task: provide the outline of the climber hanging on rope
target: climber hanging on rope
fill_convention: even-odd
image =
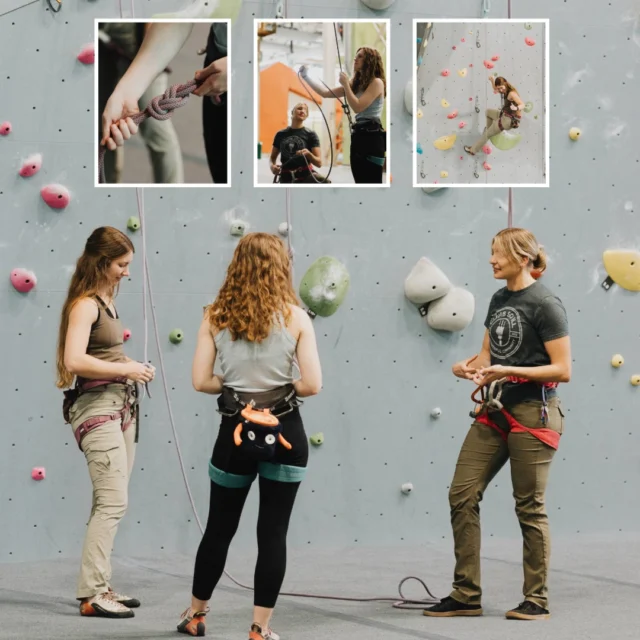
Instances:
[[[521,112],[526,107],[514,86],[501,76],[495,77],[490,74],[489,79],[495,93],[501,94],[501,109],[486,109],[486,125],[482,135],[473,145],[464,147],[465,152],[471,155],[478,153],[491,137],[499,134],[504,131],[519,128],[522,116]]]
[[[148,105],[139,105],[141,97],[154,80],[180,51],[192,32],[193,23],[154,23],[148,28],[138,52],[106,103],[102,118],[102,130],[101,147],[113,151],[138,132],[136,120],[140,121],[140,108]],[[224,185],[227,181],[227,83],[228,74],[227,61],[227,22],[212,22],[206,48],[198,52],[206,54],[203,68],[195,72],[193,82],[179,86],[179,94],[183,99],[191,93],[203,98],[203,134],[207,159],[213,182]],[[171,100],[172,87],[165,92],[164,100]],[[185,100],[177,102],[174,107],[183,104]]]
[[[351,125],[350,166],[355,183],[382,183],[385,163],[386,143],[386,133],[381,120],[386,94],[386,81],[384,65],[381,54],[375,49],[370,47],[360,47],[356,54],[353,66],[354,75],[352,79],[342,70],[339,79],[340,86],[331,89],[323,82],[319,82],[309,77],[305,66],[300,67],[300,76],[317,93],[325,98],[333,97],[340,100]],[[356,113],[355,122],[351,121],[350,108]],[[341,102],[344,97],[347,103]]]

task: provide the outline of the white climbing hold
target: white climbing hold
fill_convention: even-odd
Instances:
[[[236,236],[240,236],[244,235],[247,227],[247,223],[241,220],[232,220],[230,227],[230,231],[231,235]]]
[[[402,493],[406,495],[410,494],[413,490],[413,488],[414,488],[412,483],[404,483],[401,488]]]
[[[452,289],[452,284],[442,270],[426,257],[421,257],[414,266],[405,280],[404,287],[405,295],[409,300],[415,304],[421,305],[438,299],[446,295]]]
[[[291,228],[288,224],[287,222],[284,222],[279,225],[278,230],[279,234],[285,237],[289,235]]]
[[[361,0],[366,6],[374,10],[384,10],[388,8],[393,4],[395,0]]]
[[[435,300],[429,305],[427,316],[427,322],[430,328],[437,330],[451,332],[461,331],[469,325],[473,318],[475,310],[475,300],[473,294],[466,290],[460,287],[452,287],[446,295]]]
[[[434,419],[436,419],[440,417],[442,413],[442,411],[438,406],[431,411],[431,417]]]
[[[413,115],[413,82],[411,78],[407,83],[405,87],[404,94],[404,103],[405,107],[409,114]]]
[[[422,187],[422,191],[429,194],[435,192],[444,188],[445,187]]]

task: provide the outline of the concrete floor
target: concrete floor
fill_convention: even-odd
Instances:
[[[550,576],[551,620],[535,622],[506,621],[503,613],[521,601],[521,541],[491,538],[483,542],[484,618],[433,619],[422,616],[420,610],[408,611],[393,608],[389,602],[363,603],[280,597],[272,625],[284,640],[365,638],[371,640],[418,638],[429,640],[636,640],[639,636],[635,608],[640,590],[640,534],[616,534],[609,537],[582,535],[553,541],[553,556]],[[114,587],[143,601],[134,618],[122,620],[79,618],[74,595],[78,559],[67,559],[35,564],[7,564],[0,566],[0,638],[63,640],[106,639],[151,639],[183,637],[174,630],[180,614],[188,606],[193,557],[122,558],[114,556]],[[424,580],[437,598],[449,594],[453,558],[449,543],[441,542],[415,547],[330,549],[290,549],[284,591],[308,592],[355,597],[396,597],[399,580],[411,574]],[[214,594],[206,637],[223,640],[246,638],[251,617],[252,594],[224,577]],[[256,552],[232,548],[226,569],[240,582],[251,583]],[[420,599],[426,596],[417,583],[405,584],[405,597]]]

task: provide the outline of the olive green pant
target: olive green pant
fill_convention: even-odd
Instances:
[[[119,523],[126,512],[128,504],[128,486],[135,455],[135,419],[123,433],[120,420],[118,420],[105,423],[95,428],[84,436],[81,444],[87,462],[92,488],[92,506],[82,551],[81,566],[76,595],[77,599],[89,598],[109,590],[111,577],[111,554]],[[97,391],[90,391],[80,396],[70,410],[71,424],[74,432],[82,422],[94,416],[110,414],[123,408],[125,401],[125,392],[122,386],[109,385]]]
[[[499,122],[500,110],[496,109],[486,109],[486,126],[481,136],[471,147],[471,152],[475,154],[478,153],[491,137],[498,135],[501,131]],[[512,122],[510,118],[506,116],[502,116],[501,121],[504,130],[509,130],[512,126]]]
[[[480,561],[481,533],[479,504],[488,485],[509,459],[515,507],[523,537],[523,560],[524,576],[523,593],[525,598],[547,609],[548,597],[547,581],[550,557],[550,540],[547,514],[545,508],[545,493],[550,466],[555,450],[529,433],[509,433],[506,442],[495,428],[474,421],[467,435],[459,455],[449,494],[450,509],[456,561],[451,597],[460,602],[468,604],[480,604],[482,594]],[[532,429],[545,427],[562,434],[564,418],[559,398],[553,397],[548,400],[548,422],[544,426],[541,421],[542,401],[529,401],[510,408],[509,413],[522,425]],[[499,424],[508,428],[502,419]]]

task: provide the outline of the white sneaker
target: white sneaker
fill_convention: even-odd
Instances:
[[[80,603],[80,614],[83,616],[93,616],[113,618],[127,618],[134,617],[134,612],[130,609],[112,598],[108,592],[94,596],[86,601]]]

